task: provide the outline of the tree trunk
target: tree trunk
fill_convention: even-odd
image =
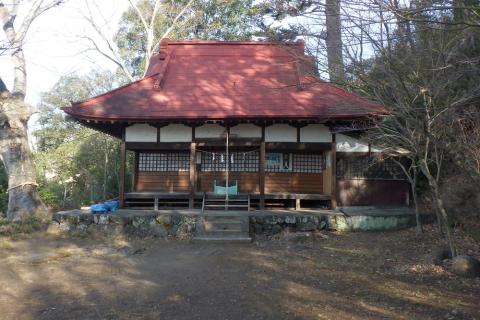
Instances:
[[[431,174],[427,164],[425,160],[422,160],[420,166],[423,173],[427,179],[432,190],[436,207],[439,212],[441,220],[439,223],[443,224],[447,242],[452,255],[452,257],[456,256],[456,250],[454,240],[447,213],[440,195],[438,184],[435,178]]]
[[[416,230],[418,234],[424,233],[423,232],[422,225],[421,223],[419,210],[418,205],[417,190],[416,190],[418,178],[418,168],[414,167],[416,168],[413,168],[413,177],[412,181],[411,186],[412,195],[415,209],[416,223]]]
[[[27,123],[30,113],[30,107],[20,99],[3,91],[0,101],[0,153],[8,175],[9,197],[8,203],[7,218],[13,220],[21,220],[29,216],[37,215],[42,218],[47,218],[47,211],[38,196],[37,189],[35,168],[28,142],[27,129]]]
[[[340,0],[326,0],[325,7],[326,22],[327,34],[326,41],[328,65],[330,81],[336,83],[343,82],[344,78],[344,69],[342,45],[341,30]]]
[[[9,92],[1,79],[0,89],[0,153],[9,178],[9,198],[7,214],[7,218],[13,220],[20,220],[30,216],[36,215],[42,218],[47,218],[47,211],[40,199],[37,192],[36,176],[35,167],[29,146],[28,139],[27,123],[31,115],[31,107],[24,102],[27,86],[26,62],[23,50],[24,40],[28,30],[34,20],[42,13],[60,4],[63,1],[53,1],[45,3],[44,1],[35,1],[29,8],[17,34],[14,22],[16,21],[19,2],[13,1],[9,10],[1,1],[0,10],[0,22],[10,48],[14,79],[12,94]]]

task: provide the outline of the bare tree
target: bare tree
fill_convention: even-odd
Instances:
[[[344,81],[344,70],[343,53],[340,8],[340,0],[326,0],[325,6],[326,28],[327,32],[326,41],[328,66],[330,81],[336,83]]]
[[[151,57],[157,52],[160,46],[160,42],[167,37],[177,25],[179,21],[193,4],[194,0],[188,1],[178,12],[172,13],[169,6],[164,6],[162,0],[156,0],[154,4],[152,12],[145,12],[140,6],[139,2],[128,0],[131,7],[135,12],[143,28],[143,32],[146,36],[145,43],[145,65],[143,75],[144,76],[148,69]],[[104,25],[108,25],[108,21],[104,19],[101,11],[96,4],[87,0],[85,1],[88,12],[84,17],[96,33],[100,40],[97,40],[91,37],[83,35],[81,37],[87,40],[91,46],[88,50],[93,50],[99,53],[118,66],[121,71],[127,76],[130,81],[134,81],[135,77],[128,68],[125,62],[122,58],[114,39],[105,33],[102,27]],[[156,23],[160,14],[170,15],[175,14],[175,17],[169,27],[165,30],[163,34],[159,36],[155,33]],[[98,21],[94,16],[93,9],[97,12],[103,21]]]
[[[365,15],[342,11],[345,23],[357,30],[349,32],[349,39],[359,39],[358,44],[370,46],[375,55],[373,62],[365,64],[354,55],[355,45],[345,51],[350,59],[356,88],[369,92],[387,107],[388,115],[378,124],[378,128],[370,132],[372,142],[385,148],[385,154],[394,157],[399,155],[396,149],[404,150],[403,156],[409,159],[409,166],[402,168],[410,181],[415,202],[416,193],[414,187],[420,175],[427,180],[432,198],[432,209],[436,214],[438,223],[453,256],[456,252],[452,227],[452,214],[448,212],[445,200],[445,183],[452,166],[465,166],[467,174],[472,175],[478,167],[478,149],[476,124],[479,111],[466,112],[467,107],[478,106],[480,95],[478,72],[474,71],[480,60],[475,44],[479,36],[478,6],[466,5],[464,1],[454,1],[453,5],[431,5],[427,2],[411,1],[407,7],[404,2],[396,0],[359,1],[369,11],[368,20]]]
[[[11,57],[14,79],[12,92],[8,91],[6,85],[0,80],[0,153],[8,175],[8,183],[9,201],[8,205],[7,218],[14,220],[20,220],[28,216],[45,214],[46,210],[38,197],[35,173],[35,168],[28,142],[27,123],[32,113],[32,108],[24,101],[27,90],[27,76],[26,63],[23,48],[28,31],[35,19],[48,10],[57,6],[64,2],[60,0],[52,1],[37,0],[30,3],[26,14],[18,27],[16,27],[17,15],[23,1],[13,0],[7,4],[0,0],[0,19],[8,45]]]

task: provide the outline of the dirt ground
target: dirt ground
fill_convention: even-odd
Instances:
[[[262,241],[250,244],[202,244],[183,241],[147,240],[140,241],[68,239],[42,235],[37,235],[19,240],[0,239],[0,319],[237,319],[480,319],[480,279],[465,279],[456,277],[441,267],[428,263],[432,244],[437,240],[430,234],[418,238],[412,229],[389,233],[350,233],[346,234],[326,233],[299,240]],[[478,246],[460,248],[478,254]]]

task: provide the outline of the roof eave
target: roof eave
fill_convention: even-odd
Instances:
[[[73,107],[63,107],[62,110],[76,119],[88,121],[117,122],[152,122],[185,121],[200,121],[217,120],[221,121],[230,120],[241,120],[239,119],[254,120],[319,120],[323,121],[334,120],[338,121],[347,120],[378,118],[384,115],[381,113],[347,114],[335,115],[319,115],[305,116],[259,115],[252,115],[248,116],[242,115],[234,115],[225,117],[193,116],[184,116],[180,117],[176,116],[171,116],[154,118],[150,117],[111,117],[88,115],[80,114],[75,112]]]

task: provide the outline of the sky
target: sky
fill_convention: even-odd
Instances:
[[[49,90],[58,80],[61,76],[74,73],[84,74],[93,69],[116,69],[113,64],[98,53],[91,51],[85,52],[89,47],[88,42],[80,37],[86,35],[97,38],[96,34],[86,21],[83,16],[89,14],[85,0],[69,0],[68,2],[50,10],[38,17],[29,30],[24,49],[27,67],[27,92],[26,101],[35,107],[39,101],[41,93]],[[127,0],[103,0],[99,1],[89,0],[91,10],[96,21],[100,23],[107,34],[114,35],[121,13],[125,11],[129,5]],[[13,70],[9,55],[0,56],[0,75],[10,90],[13,84]],[[25,1],[14,26],[18,27],[31,1]],[[0,41],[4,40],[4,34],[0,31]]]

